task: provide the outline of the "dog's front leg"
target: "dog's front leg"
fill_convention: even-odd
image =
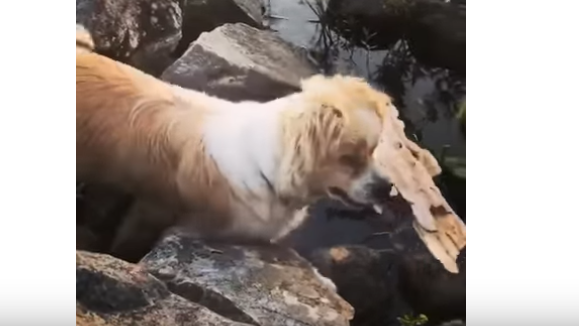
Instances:
[[[163,233],[174,224],[176,219],[174,214],[167,210],[143,200],[137,200],[130,209],[116,233],[114,240],[110,248],[109,253],[118,258],[131,262],[136,263],[149,252],[160,238]]]
[[[276,243],[283,239],[290,233],[302,225],[305,220],[309,215],[309,206],[302,207],[302,209],[295,211],[293,215],[284,228],[282,228],[278,234],[273,238],[271,240],[272,243]]]

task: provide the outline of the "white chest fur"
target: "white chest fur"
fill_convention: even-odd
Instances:
[[[300,224],[304,217],[293,208],[287,207],[277,198],[273,190],[280,162],[281,132],[281,115],[287,104],[283,98],[269,103],[246,102],[233,104],[226,102],[212,111],[204,124],[203,137],[207,152],[216,163],[220,171],[237,191],[231,202],[230,210],[233,220],[231,227],[223,231],[224,235],[257,238],[267,240],[274,240],[286,234]]]
[[[204,124],[203,137],[207,152],[217,164],[220,170],[234,186],[241,189],[245,188],[253,191],[257,191],[268,185],[260,174],[263,174],[268,180],[273,180],[275,173],[281,134],[280,119],[281,108],[253,102],[246,102],[234,104],[226,103],[223,107],[215,108]]]

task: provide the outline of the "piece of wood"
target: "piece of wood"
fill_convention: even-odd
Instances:
[[[429,250],[444,266],[450,273],[458,273],[458,266],[456,260],[460,252],[466,245],[466,225],[452,209],[434,182],[433,177],[441,173],[441,168],[432,154],[407,138],[404,132],[404,124],[398,117],[398,110],[392,105],[391,110],[384,122],[385,127],[378,146],[374,153],[376,159],[378,163],[393,184],[397,191],[410,205],[415,219],[413,225],[417,233]]]

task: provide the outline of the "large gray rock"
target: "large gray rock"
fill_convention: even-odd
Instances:
[[[298,50],[278,37],[273,32],[260,30],[244,24],[226,24],[210,32],[203,33],[189,48],[181,57],[162,74],[162,79],[183,87],[202,91],[231,100],[248,100],[267,101],[283,96],[300,89],[300,80],[316,73],[315,68]]]
[[[177,53],[183,53],[194,40],[198,38],[201,33],[210,31],[226,23],[243,23],[256,28],[263,28],[263,18],[262,14],[263,4],[263,0],[183,0],[183,37],[177,50]]]
[[[127,326],[131,325],[150,326],[166,325],[175,326],[250,326],[247,324],[241,323],[230,320],[200,305],[170,292],[164,284],[140,267],[117,259],[107,255],[77,251],[76,262],[76,316],[77,326]]]
[[[119,61],[127,63],[154,75],[159,75],[173,60],[171,56],[181,38],[182,13],[178,0],[76,0],[76,23],[84,26],[93,36],[97,52]]]
[[[171,291],[189,300],[200,304],[232,320],[260,326],[286,325],[299,326],[335,326],[348,325],[353,315],[353,308],[346,302],[316,273],[311,264],[299,256],[291,249],[273,245],[229,245],[222,243],[202,243],[182,234],[174,234],[166,237],[147,255],[138,263],[152,274],[165,282]]]

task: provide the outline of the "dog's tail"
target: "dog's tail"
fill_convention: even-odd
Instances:
[[[77,24],[76,25],[76,51],[77,53],[90,52],[94,51],[94,43],[93,39],[91,35],[86,28],[81,25]]]

